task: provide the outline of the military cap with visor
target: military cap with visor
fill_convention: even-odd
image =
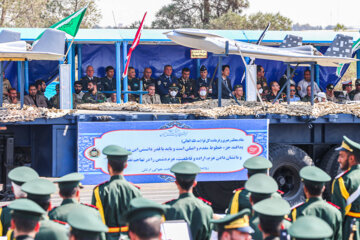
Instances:
[[[326,89],[331,90],[335,89],[334,88],[334,85],[332,84],[328,84],[326,87]]]
[[[174,83],[170,85],[169,89],[176,90],[178,90],[179,89],[177,85],[175,84],[177,83]]]
[[[47,199],[45,200],[50,199],[51,195],[52,194],[56,192],[56,188],[55,184],[50,181],[46,179],[41,179],[39,178],[25,183],[22,185],[21,190],[26,193],[27,193],[27,197],[30,199]]]
[[[244,233],[250,233],[248,234],[254,233],[254,231],[250,226],[250,222],[249,218],[250,214],[250,210],[248,209],[243,209],[243,210],[235,214],[229,214],[222,218],[217,220],[211,220],[212,223],[215,224],[215,230],[217,231],[230,230],[237,230]]]
[[[20,186],[26,182],[32,180],[39,178],[39,176],[37,172],[33,169],[29,167],[23,166],[19,167],[17,167],[11,170],[8,174],[9,179],[16,184]]]
[[[16,215],[22,218],[37,220],[40,220],[41,216],[47,212],[38,205],[38,204],[31,200],[27,199],[16,199],[8,205],[8,209],[12,210],[12,216]]]
[[[267,175],[262,173],[258,173],[258,174],[253,175],[246,181],[245,185],[245,189],[253,194],[271,195],[271,194],[275,193],[278,189],[278,185],[275,180],[271,177]]]
[[[78,208],[71,212],[68,216],[67,221],[68,223],[71,227],[71,231],[83,237],[91,237],[98,236],[102,233],[104,232],[108,232],[108,227],[104,224],[99,216],[98,212],[94,209],[90,208]]]
[[[165,209],[169,208],[168,206],[160,204],[148,199],[140,197],[131,200],[129,209],[124,215],[124,219],[129,223],[139,220],[148,218],[153,217],[157,217],[161,219],[164,219],[164,215]]]
[[[206,71],[207,70],[206,66],[202,65],[200,68],[200,72]]]
[[[359,155],[360,153],[360,144],[354,141],[345,136],[343,136],[343,141],[340,147],[336,148],[337,151],[346,151]]]
[[[263,200],[253,205],[253,210],[259,214],[260,218],[277,219],[282,219],[288,214],[289,214],[291,209],[289,204],[286,200],[279,198],[270,198]]]
[[[72,173],[65,175],[62,177],[55,180],[54,183],[58,183],[60,189],[72,189],[76,187],[81,187],[80,181],[84,179],[84,175],[79,173]]]
[[[246,160],[243,165],[248,171],[249,176],[250,175],[258,173],[267,173],[270,168],[272,167],[272,163],[267,159],[263,157],[259,156],[255,156]]]
[[[323,220],[322,219],[315,216],[301,216],[292,224],[288,230],[288,232],[292,238],[294,238],[298,240],[312,239],[313,240],[328,239],[333,235],[333,231],[332,229],[328,224],[328,223]]]
[[[356,79],[355,84],[356,86],[360,85],[360,79]]]
[[[305,166],[307,167],[303,167],[300,171],[300,177],[301,177],[305,184],[318,185],[323,185],[327,182],[331,181],[331,177],[325,172],[321,169],[315,166]]]
[[[185,180],[193,180],[195,179],[197,174],[200,173],[201,170],[199,166],[198,167],[195,163],[188,161],[183,161],[175,164],[171,167],[170,171],[175,174],[176,178],[179,178]]]
[[[352,86],[352,80],[346,80],[348,81],[344,81],[343,80],[342,85],[344,85]]]
[[[126,150],[126,149],[116,145],[109,145],[102,150],[103,155],[107,155],[108,160],[115,161],[127,161],[128,157],[128,156],[132,154],[131,152]]]

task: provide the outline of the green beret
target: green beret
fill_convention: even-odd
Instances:
[[[19,167],[17,167],[11,170],[8,174],[9,179],[16,184],[20,186],[24,183],[31,180],[37,179],[39,176],[37,172],[33,169],[29,167],[23,166]]]
[[[12,215],[17,215],[20,217],[30,219],[40,220],[41,216],[47,212],[39,206],[39,205],[32,201],[28,199],[16,199],[8,205],[8,208],[12,210]]]
[[[97,236],[101,234],[103,232],[108,232],[108,227],[104,224],[99,216],[98,212],[95,209],[89,208],[78,207],[78,208],[70,212],[67,219],[68,224],[72,227],[72,231],[77,232],[80,236],[87,237]]]
[[[148,199],[140,197],[131,200],[129,210],[125,213],[124,218],[128,223],[135,221],[151,217],[157,217],[161,218],[164,214],[165,210],[168,206],[160,204]]]
[[[262,217],[277,219],[285,218],[283,217],[288,214],[289,214],[291,209],[289,204],[286,200],[278,198],[270,198],[261,201],[253,205],[253,210],[256,212]]]
[[[102,152],[105,156],[106,155],[109,160],[118,161],[125,161],[128,159],[128,155],[129,155],[133,154],[131,152],[126,150],[126,149],[116,145],[110,145],[106,147],[102,150]]]
[[[302,181],[307,182],[310,184],[323,184],[327,182],[331,181],[331,177],[325,172],[319,168],[315,166],[305,166],[307,167],[303,167],[300,171],[300,177],[304,180]]]
[[[275,193],[278,189],[278,185],[274,179],[266,174],[259,173],[254,175],[253,175],[246,181],[245,185],[245,189],[252,193],[259,194],[270,194]]]
[[[328,223],[323,220],[322,219],[315,216],[302,216],[297,219],[290,227],[288,231],[291,237],[295,238],[296,239],[310,239],[314,240],[319,239],[326,239],[330,238],[333,234],[333,230],[332,229],[328,224]]]
[[[80,181],[84,179],[84,175],[79,173],[71,173],[66,175],[65,175],[62,177],[55,180],[54,183],[58,183],[60,189],[65,189],[63,188],[72,189],[79,186],[80,182]]]
[[[251,214],[249,209],[243,209],[243,210],[235,214],[229,214],[222,218],[218,220],[211,220],[211,222],[215,224],[217,231],[224,230],[237,230],[241,232],[248,233],[254,233],[254,230],[250,227],[249,216]]]
[[[170,171],[175,174],[176,178],[187,180],[195,179],[197,174],[201,171],[200,167],[195,164],[195,163],[187,161],[183,161],[175,164],[171,167]]]
[[[56,188],[55,184],[50,181],[46,179],[41,179],[39,178],[25,183],[22,185],[21,190],[26,193],[27,193],[28,198],[33,199],[50,199],[50,195],[56,192]]]
[[[346,151],[359,155],[360,153],[360,144],[356,142],[352,141],[352,140],[345,136],[343,136],[343,141],[341,146],[337,148],[336,149],[336,150],[341,151]]]
[[[259,156],[255,156],[246,160],[243,165],[248,171],[249,175],[255,174],[258,173],[266,173],[268,169],[269,169],[272,167],[272,163],[267,159],[263,157]]]

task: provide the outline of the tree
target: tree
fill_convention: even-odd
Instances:
[[[94,0],[32,0],[30,4],[28,0],[0,0],[0,27],[49,27],[55,23],[68,16],[83,7],[89,4],[81,26],[81,27],[86,28],[91,27],[98,23],[101,17],[101,13],[98,9]]]
[[[346,29],[345,25],[338,23],[334,28],[333,30],[336,31],[345,31]]]
[[[292,22],[290,19],[283,16],[278,13],[277,14],[265,13],[258,12],[258,13],[247,16],[245,15],[240,15],[235,13],[229,10],[227,13],[217,18],[210,21],[210,28],[215,29],[254,29],[252,30],[260,29],[264,29],[270,21],[271,25],[270,30],[291,30]]]
[[[187,27],[206,28],[210,24],[210,19],[214,18],[218,18],[222,15],[230,11],[240,14],[243,10],[249,6],[248,0],[172,0],[172,3],[166,5],[159,10],[156,14],[156,19],[152,23],[152,28],[158,28],[162,29],[167,28],[176,28]]]

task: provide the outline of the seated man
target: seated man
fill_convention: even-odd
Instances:
[[[182,75],[178,80],[178,84],[177,84],[180,90],[181,101],[184,103],[187,102],[192,102],[195,98],[195,93],[196,85],[194,80],[192,79],[190,79],[190,69],[188,68],[183,68],[182,71]]]
[[[264,83],[267,83],[267,81],[265,77],[265,72],[264,68],[260,65],[257,65],[257,82],[261,82],[259,83],[263,86]]]
[[[5,72],[3,72],[3,98],[6,99],[7,95],[8,97],[9,91],[12,87],[9,80],[5,78]]]
[[[155,84],[155,79],[151,77],[152,75],[152,69],[150,67],[146,67],[144,70],[143,77],[141,79],[143,82],[143,89],[147,89],[148,85],[151,84]]]
[[[161,104],[160,95],[156,94],[155,91],[155,84],[149,84],[147,87],[148,94],[143,95],[142,102],[144,104]]]
[[[243,88],[243,86],[241,85],[235,85],[234,88],[234,94],[235,98],[239,101],[245,101],[244,93]]]
[[[307,93],[302,99],[303,102],[310,102],[311,100],[311,87],[309,84],[306,89]]]
[[[37,107],[42,107],[47,108],[48,104],[47,106],[46,97],[45,99],[44,95],[39,95],[37,94],[37,90],[35,85],[31,84],[30,86],[29,84],[29,95],[24,96],[24,103],[25,105],[29,105]]]
[[[111,66],[107,66],[105,70],[106,71],[105,76],[98,81],[96,82],[97,88],[100,91],[111,91],[114,89],[116,89],[116,80],[114,77],[114,68]],[[108,96],[110,95],[109,93]]]
[[[128,86],[130,86],[132,90],[132,91],[136,91],[140,90],[140,81],[137,77],[136,79],[136,72],[134,68],[133,67],[129,67],[128,70]]]
[[[128,102],[138,102],[138,100],[136,96],[137,95],[134,95],[130,93],[126,94],[128,95]],[[132,91],[131,87],[129,84],[127,88],[129,90],[127,91]],[[124,102],[124,94],[122,94],[121,98]]]
[[[305,70],[304,73],[304,79],[299,82],[298,85],[298,93],[302,99],[303,98],[306,96],[307,92],[307,88],[310,84],[311,86],[311,71],[309,70]],[[321,91],[316,82],[314,82],[314,93],[316,94]]]
[[[351,91],[349,95],[351,100],[355,101],[359,101],[360,99],[360,79],[356,79],[355,84],[355,90]]]
[[[13,104],[17,104],[19,101],[17,97],[17,93],[16,89],[12,88],[11,87],[8,91],[8,95],[6,99],[5,97],[4,103]]]
[[[178,83],[177,82],[176,76],[172,75],[173,70],[171,65],[165,65],[163,74],[161,75],[157,81],[157,93],[162,97],[168,94],[170,85],[174,83]]]
[[[107,102],[112,103],[116,103],[117,101],[117,97],[116,93],[111,93],[110,97],[108,99],[107,97]]]
[[[38,79],[40,80],[36,80],[35,85],[37,89],[37,94],[39,95],[43,95],[43,97],[46,90],[46,84],[44,80]]]
[[[342,89],[345,93],[347,100],[352,100],[351,97],[350,93],[352,92],[352,80],[350,80],[342,82]]]
[[[49,103],[49,108],[54,108],[59,109],[60,107],[60,98],[59,91],[60,93],[59,86],[61,85],[57,84],[55,88],[56,89],[56,93],[49,101],[50,105]]]
[[[323,102],[327,102],[326,94],[323,92],[319,92],[316,97],[315,101],[316,103]]]
[[[96,83],[93,81],[89,81],[88,86],[88,92],[85,93],[82,100],[83,103],[99,103],[106,102],[106,97],[103,93],[99,92],[98,92]]]
[[[211,99],[212,98],[208,96],[208,89],[206,85],[201,85],[203,86],[200,86],[198,93],[199,97],[194,100],[196,101],[202,101]]]
[[[75,102],[75,104],[80,104],[82,103],[82,99],[84,95],[84,92],[82,92],[83,86],[79,81],[78,81],[74,83],[74,89],[75,91],[73,96],[74,96],[73,102],[74,100]],[[87,90],[87,85],[86,88]]]
[[[82,85],[82,89],[85,90],[89,90],[87,89],[88,85],[88,82],[94,80],[92,81],[98,82],[99,80],[99,78],[95,76],[94,75],[94,70],[93,66],[89,65],[88,67],[87,65],[86,71],[86,75],[77,82],[80,83]]]
[[[180,104],[181,102],[180,97],[177,97],[178,93],[179,93],[179,89],[175,83],[173,83],[169,88],[169,94],[168,94],[163,97],[162,96],[161,102],[164,104]]]
[[[290,87],[290,102],[296,102],[301,101],[300,97],[296,95],[296,86],[293,84],[291,84]]]
[[[203,65],[200,68],[200,76],[197,81],[197,91],[195,92],[198,92],[201,86],[206,86],[208,90],[210,96],[211,94],[212,96],[212,86],[210,86],[211,79],[209,78],[208,77],[208,72],[207,68]]]

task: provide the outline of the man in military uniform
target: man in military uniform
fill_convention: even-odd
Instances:
[[[95,187],[93,193],[92,200],[92,204],[96,206],[99,210],[103,223],[110,227],[106,237],[107,240],[118,240],[121,232],[127,232],[126,222],[124,220],[122,215],[129,210],[130,201],[135,198],[141,196],[140,190],[124,179],[123,172],[127,165],[128,156],[132,153],[123,148],[115,145],[110,145],[103,149],[102,154],[107,155],[108,163],[108,170],[111,177],[110,180]]]
[[[125,219],[129,226],[129,236],[131,240],[146,239],[160,239],[161,235],[160,228],[164,218],[164,213],[166,206],[162,205],[150,200],[143,198],[136,198],[130,201],[130,207],[129,211],[125,215]]]
[[[210,97],[212,96],[212,92],[213,86],[210,86],[211,79],[209,78],[208,77],[208,71],[207,69],[203,64],[200,68],[200,76],[197,80],[196,85],[197,83],[197,87],[196,91],[198,92],[199,91],[201,86],[206,86],[208,89],[208,93]]]
[[[300,204],[294,207],[289,217],[295,222],[301,216],[305,216],[310,215],[318,217],[324,219],[329,225],[332,229],[334,233],[332,238],[329,238],[334,240],[338,239],[342,239],[342,217],[338,207],[331,204],[322,199],[322,194],[325,189],[325,184],[331,180],[331,178],[329,175],[319,168],[314,166],[306,166],[300,170],[300,176],[304,184],[304,191],[306,198],[306,202]]]
[[[165,65],[163,74],[161,75],[157,81],[157,86],[156,90],[158,94],[162,97],[168,94],[170,85],[174,83],[176,84],[177,83],[177,79],[176,78],[172,73],[173,70],[171,65]]]
[[[332,190],[331,202],[335,204],[340,207],[340,210],[343,217],[343,239],[349,239],[349,235],[352,230],[351,226],[354,224],[358,227],[357,231],[357,235],[359,234],[360,210],[360,144],[344,136],[342,144],[337,150],[339,150],[339,155],[338,160],[340,167],[344,172],[338,176],[336,178],[333,183]]]
[[[154,78],[152,78],[152,69],[150,67],[146,67],[144,70],[143,77],[139,80],[143,81],[143,89],[147,89],[150,84],[154,84],[155,87],[156,82]]]
[[[43,214],[46,214],[46,211],[42,209],[39,205],[32,201],[27,199],[18,199],[11,203],[9,207],[12,211],[12,216],[11,225],[13,226],[14,236],[15,240],[31,240],[35,239],[35,236],[39,230],[40,226],[39,222]]]
[[[9,80],[6,77],[5,79],[5,74],[3,71],[3,98],[6,99],[6,96],[7,98],[10,92],[10,89],[12,89],[12,87]]]
[[[327,101],[330,101],[336,103],[338,102],[338,100],[335,95],[334,92],[334,85],[332,84],[328,84],[326,88],[326,95]]]
[[[108,227],[100,220],[102,219],[97,217],[97,212],[94,210],[89,208],[85,209],[80,208],[76,208],[69,213],[68,219],[68,223],[71,227],[70,236],[69,240],[85,240],[83,239],[92,240],[100,240],[102,235],[106,232],[108,232]]]
[[[239,101],[245,101],[243,86],[241,85],[235,85],[234,88],[234,97]]]
[[[249,220],[250,210],[248,209],[244,209],[238,213],[230,215],[226,215],[226,216],[220,219],[210,221],[215,225],[214,229],[218,232],[218,240],[229,240],[233,239],[246,240],[252,240],[251,235],[254,231],[250,226]]]
[[[278,185],[273,178],[262,173],[257,173],[259,174],[252,175],[246,183],[245,186],[246,191],[250,192],[249,200],[252,208],[253,205],[263,200],[273,197],[282,198],[275,194],[278,189]],[[250,224],[254,231],[251,235],[252,235],[253,239],[262,240],[262,235],[258,227],[259,223],[259,218],[258,214],[253,210],[250,219]]]
[[[289,203],[285,200],[278,198],[269,198],[256,203],[253,207],[254,211],[259,214],[259,228],[262,233],[264,240],[280,240],[280,236],[288,234],[284,231],[284,218],[290,211],[290,207]]]
[[[248,178],[258,173],[261,173],[268,174],[269,170],[272,166],[271,162],[265,158],[260,156],[256,156],[248,159],[244,162],[243,167],[247,170],[247,174]],[[252,208],[249,200],[250,194],[250,192],[243,188],[239,188],[239,189],[234,190],[234,194],[230,202],[229,206],[228,211],[230,214],[234,214],[245,208],[251,209]]]
[[[289,235],[293,238],[291,239],[300,240],[310,239],[315,240],[320,240],[331,239],[333,232],[330,226],[323,219],[313,216],[301,216],[296,222],[292,224],[288,231]]]
[[[37,178],[39,179],[32,180],[27,182],[22,185],[21,190],[27,194],[27,199],[31,200],[35,202],[47,212],[51,210],[51,194],[55,193],[56,189],[55,185],[48,180],[44,179]],[[50,239],[55,240],[61,240],[68,239],[68,232],[65,226],[62,224],[49,220],[47,215],[46,217],[44,214],[40,222],[40,227],[39,231],[36,235],[35,240],[48,240]]]
[[[8,178],[11,180],[12,190],[14,194],[15,198],[15,199],[26,198],[26,194],[22,191],[21,192],[21,187],[25,182],[36,179],[40,176],[38,174],[36,171],[29,167],[23,166],[12,169],[8,174]],[[0,210],[0,236],[6,236],[7,233],[9,228],[10,228],[11,216],[10,210],[7,206],[3,206]]]
[[[183,161],[177,163],[171,167],[170,171],[175,174],[176,179],[175,183],[179,191],[179,197],[180,198],[164,203],[172,207],[167,210],[165,216],[167,220],[185,220],[190,226],[191,231],[193,240],[200,240],[207,239],[211,236],[212,226],[211,222],[210,222],[213,217],[213,212],[212,208],[203,201],[195,197],[192,192],[197,183],[195,179],[197,175],[202,170],[195,163],[187,161]]]
[[[56,93],[52,98],[51,97],[49,101],[50,105],[49,103],[49,108],[55,108],[59,109],[60,107],[60,98],[59,91],[60,93],[59,86],[61,85],[57,84],[55,88],[56,89]]]
[[[136,79],[136,72],[134,67],[129,67],[128,70],[128,84],[131,88],[132,91],[136,91],[140,90],[140,81],[137,77]]]
[[[161,98],[161,102],[164,104],[180,104],[181,102],[180,97],[177,97],[179,93],[179,89],[177,85],[174,82],[169,88],[169,93]]]
[[[88,90],[88,85],[89,81],[94,81],[96,84],[100,79],[98,77],[94,76],[94,70],[93,66],[89,65],[86,69],[86,76],[85,76],[78,81],[82,86],[83,91],[84,90]]]
[[[342,84],[342,89],[345,93],[346,100],[352,100],[350,96],[350,94],[352,91],[352,80],[346,80],[348,81],[343,81]]]
[[[360,79],[356,79],[355,84],[355,90],[351,91],[349,95],[350,99],[354,101],[359,101],[360,99]]]
[[[196,95],[195,89],[196,91],[196,85],[195,80],[190,78],[190,69],[188,68],[183,68],[182,71],[182,75],[178,80],[178,84],[180,91],[181,100],[183,103],[188,102],[192,102],[195,98],[195,93]]]
[[[199,98],[198,96],[195,100],[196,101],[203,101],[211,99],[211,97],[209,97],[208,92],[207,86],[205,85],[201,85],[203,86],[200,86],[198,93]]]
[[[264,87],[264,84],[267,84],[267,80],[265,76],[265,72],[264,68],[260,65],[257,65],[257,82],[260,82],[261,86]]]
[[[84,94],[82,101],[84,103],[101,103],[106,102],[107,99],[105,95],[97,90],[97,86],[95,82],[93,81],[89,81],[88,86],[89,91]]]
[[[115,71],[113,67],[112,66],[108,66],[105,68],[106,74],[105,72],[105,77],[102,78],[96,82],[97,88],[100,91],[111,91],[115,89],[116,89],[116,80],[114,77]],[[89,85],[88,88],[90,91]]]
[[[226,99],[230,99],[232,96],[232,88],[231,81],[229,77],[230,73],[230,66],[228,65],[223,65],[222,68],[222,89],[221,98]],[[217,98],[218,94],[218,79],[216,79],[214,86],[215,87],[214,96],[215,97]]]

